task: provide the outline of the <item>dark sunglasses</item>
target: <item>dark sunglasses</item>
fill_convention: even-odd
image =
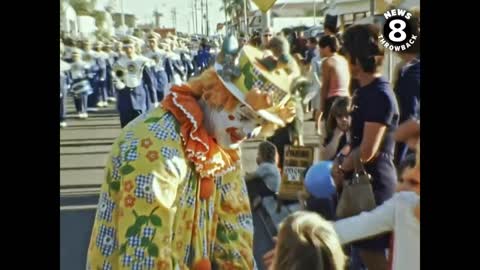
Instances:
[[[265,34],[262,36],[267,37],[271,37],[273,35],[271,34]]]

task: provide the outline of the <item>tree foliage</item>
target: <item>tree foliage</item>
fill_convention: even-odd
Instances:
[[[244,16],[244,0],[225,0],[223,5],[220,9],[220,11],[226,11],[227,14],[233,21],[236,25],[238,31],[239,30],[241,18]],[[250,1],[247,1],[247,13],[251,10],[251,6]]]
[[[98,0],[70,0],[70,4],[77,14],[79,16],[92,16],[94,15],[94,11],[97,1]]]

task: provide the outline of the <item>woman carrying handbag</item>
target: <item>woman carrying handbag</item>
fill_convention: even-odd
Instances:
[[[392,197],[395,191],[397,176],[393,162],[394,142],[393,133],[398,126],[399,112],[396,98],[388,82],[379,71],[382,63],[384,51],[378,41],[379,31],[378,27],[374,25],[356,25],[348,28],[344,35],[344,47],[347,60],[348,59],[352,76],[359,82],[359,87],[354,92],[351,116],[352,120],[351,128],[352,140],[349,153],[342,151],[344,155],[337,158],[333,168],[333,175],[335,179],[350,179],[365,178],[365,175],[354,174],[355,153],[358,153],[359,160],[366,173],[371,176],[371,185],[376,205],[380,205],[385,201]],[[386,252],[389,242],[389,235],[385,234],[365,241],[356,242],[354,246],[368,270],[387,270]],[[360,192],[358,200],[364,200],[364,193]]]

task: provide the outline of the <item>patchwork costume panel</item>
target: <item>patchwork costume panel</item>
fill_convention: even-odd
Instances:
[[[188,160],[184,152],[179,123],[172,114],[160,107],[147,114],[140,116],[126,126],[121,135],[114,143],[105,170],[105,180],[102,187],[88,253],[87,268],[92,270],[123,269],[193,269],[197,262],[208,259],[219,269],[253,269],[253,225],[246,187],[240,171],[240,166],[225,175],[216,177],[213,195],[207,199],[200,199],[199,178],[192,163]]]

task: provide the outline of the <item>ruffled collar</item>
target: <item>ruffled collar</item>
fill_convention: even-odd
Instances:
[[[229,172],[234,170],[239,163],[239,150],[226,150],[220,147],[208,133],[203,125],[203,112],[197,100],[192,94],[192,92],[188,85],[185,84],[180,86],[172,86],[170,95],[169,93],[162,102],[163,107],[174,115],[180,125],[180,131],[187,159],[194,163],[196,172],[199,173],[201,178],[212,178],[216,176],[222,176]]]

